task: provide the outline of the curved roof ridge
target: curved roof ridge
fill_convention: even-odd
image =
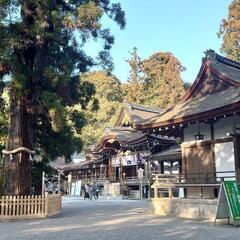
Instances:
[[[220,55],[213,50],[211,49],[209,49],[205,51],[206,57],[207,59],[212,60],[216,62],[219,62],[230,66],[240,70],[240,62],[235,61],[226,57]]]
[[[131,108],[131,110],[135,109],[147,112],[158,113],[162,113],[163,111],[163,109],[160,109],[153,107],[146,106],[140,105],[133,103],[127,103],[127,106]]]
[[[235,61],[231,59],[224,57],[218,54],[216,54],[216,60],[222,63],[238,69],[240,70],[240,62]]]

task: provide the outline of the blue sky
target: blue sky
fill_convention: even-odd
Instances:
[[[135,46],[138,48],[139,54],[142,58],[146,58],[155,52],[160,51],[170,51],[176,56],[187,69],[182,75],[183,81],[191,82],[195,79],[201,64],[201,60],[204,55],[205,50],[211,48],[218,53],[222,40],[218,38],[216,34],[219,28],[221,19],[227,17],[228,9],[231,0],[140,0],[113,0],[116,2],[120,2],[126,14],[127,25],[125,30],[120,30],[118,26],[111,20],[104,20],[104,25],[112,29],[112,33],[115,37],[115,43],[111,51],[112,56],[115,68],[113,73],[123,82],[126,82],[129,74],[129,67],[125,60],[130,57],[129,52]],[[91,43],[85,47],[91,55],[96,54],[100,48],[99,42],[95,44]]]

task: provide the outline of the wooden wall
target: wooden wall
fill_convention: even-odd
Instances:
[[[185,180],[189,183],[213,183],[215,180],[215,171],[216,173],[215,167],[214,144],[212,141],[205,141],[201,142],[182,143],[182,168]],[[214,188],[198,188],[187,188],[186,194],[188,198],[214,198]]]

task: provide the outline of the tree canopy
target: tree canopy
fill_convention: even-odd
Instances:
[[[129,102],[133,102],[137,104],[144,104],[144,93],[143,89],[144,85],[144,81],[142,67],[142,61],[138,54],[137,48],[135,46],[130,52],[131,58],[125,61],[129,64],[130,68],[130,75],[128,79],[128,84],[123,84],[123,90],[125,94],[125,101]]]
[[[121,88],[121,84],[119,80],[113,75],[108,74],[104,71],[97,71],[93,72],[87,73],[82,76],[82,79],[95,85],[96,92],[95,97],[98,101],[98,109],[93,110],[94,106],[94,99],[90,102],[85,113],[86,122],[86,126],[82,130],[81,136],[87,146],[97,142],[103,134],[106,127],[113,126],[116,120],[117,114],[119,112],[121,104],[123,100],[123,96]]]
[[[125,96],[125,100],[140,104],[165,108],[170,105],[176,103],[181,97],[185,91],[183,80],[181,78],[180,74],[184,69],[180,62],[172,53],[168,52],[157,52],[151,55],[149,58],[141,60],[137,53],[137,49],[135,47],[131,53],[132,57],[128,62],[130,66],[130,76],[128,84],[124,85]]]
[[[228,18],[221,21],[220,30],[219,28],[218,36],[223,38],[223,42],[221,47],[221,51],[228,57],[236,61],[240,61],[240,0],[233,0],[230,5],[229,7]]]
[[[1,89],[8,85],[10,100],[9,113],[10,121],[8,135],[7,149],[11,150],[20,147],[35,149],[41,158],[53,159],[57,156],[64,156],[69,160],[73,152],[82,150],[82,139],[75,134],[83,127],[82,113],[74,110],[73,106],[78,103],[84,110],[95,92],[94,84],[79,80],[79,74],[86,72],[91,67],[100,64],[109,70],[113,69],[109,51],[114,41],[109,28],[104,28],[101,22],[102,17],[106,15],[115,21],[123,29],[125,25],[125,15],[119,3],[112,3],[108,0],[71,0],[67,1],[61,0],[5,0],[0,2],[0,69]],[[5,160],[4,166],[5,172],[5,189],[7,194],[25,194],[29,192],[30,186],[29,177],[30,167],[28,154],[24,152],[20,154],[14,154],[13,161],[9,161],[9,155]],[[91,38],[104,40],[103,50],[99,52],[97,59],[91,59],[83,49],[83,45]],[[25,173],[25,178],[19,175]]]

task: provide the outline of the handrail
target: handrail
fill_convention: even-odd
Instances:
[[[155,179],[155,183],[188,183],[186,182],[191,183],[196,182],[200,183],[207,182],[216,182],[220,181],[217,179],[226,178],[232,178],[236,177],[236,175],[235,171],[218,171],[220,172],[216,172],[196,173],[186,173],[172,174],[153,174],[153,179]],[[218,176],[218,174],[231,174],[228,176]]]

